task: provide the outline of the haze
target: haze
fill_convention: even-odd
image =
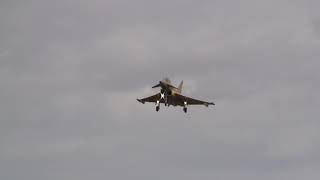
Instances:
[[[105,0],[59,0],[55,1],[41,0],[1,0],[0,8],[0,180],[40,180],[71,179],[84,180],[113,179],[148,180],[153,179],[178,180],[234,180],[268,180],[272,179],[291,180],[312,180],[320,178],[320,133],[319,128],[320,80],[320,2],[315,0],[243,0],[239,1],[223,0],[184,1],[180,0]],[[164,77],[169,77],[175,85],[184,80],[184,95],[215,102],[216,106],[208,108],[200,107],[190,107],[185,115],[181,108],[163,108],[157,113],[153,104],[140,105],[135,98],[151,95],[156,92],[150,88]]]

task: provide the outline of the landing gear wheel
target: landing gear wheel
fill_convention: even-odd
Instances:
[[[160,106],[156,106],[156,111],[158,112],[160,108]]]
[[[188,108],[184,107],[183,110],[186,114],[187,113],[187,109]]]

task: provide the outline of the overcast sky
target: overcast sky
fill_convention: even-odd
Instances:
[[[55,0],[1,0],[0,5],[0,180],[57,180],[98,180],[102,179],[123,180],[148,180],[153,179],[164,180],[271,180],[312,180],[320,178],[320,123],[319,119],[320,95],[320,0],[199,0]],[[180,107],[162,107],[159,112],[155,112],[155,104],[140,104],[135,100],[158,92],[151,87],[164,77],[169,77],[175,85],[184,80],[183,94],[216,103],[215,107],[190,106],[186,115]]]

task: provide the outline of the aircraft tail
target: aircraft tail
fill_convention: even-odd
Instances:
[[[183,85],[183,81],[181,81],[178,87],[178,91],[181,95]]]

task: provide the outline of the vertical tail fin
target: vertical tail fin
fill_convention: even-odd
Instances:
[[[183,81],[181,81],[178,87],[178,90],[181,95],[183,85]]]

